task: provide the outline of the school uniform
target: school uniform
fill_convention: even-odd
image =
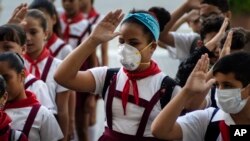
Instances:
[[[89,37],[90,29],[90,24],[88,20],[84,19],[84,18],[83,14],[79,12],[75,17],[71,19],[67,17],[65,13],[63,13],[60,17],[61,24],[63,36],[63,40],[71,45],[73,49],[77,47],[88,35]]]
[[[72,51],[72,47],[70,45],[66,43],[54,33],[53,33],[51,37],[49,39],[45,45],[46,48],[49,49],[50,52],[52,56],[61,60],[62,60]]]
[[[50,110],[51,110],[52,113],[54,113],[56,112],[52,110],[54,109],[54,105],[52,101],[52,97],[50,97],[49,91],[47,86],[43,81],[38,79],[33,75],[31,74],[26,70],[25,73],[26,76],[25,81],[25,89],[32,92],[36,95],[38,101],[44,106]]]
[[[28,98],[17,101],[7,103],[5,107],[5,112],[9,115],[12,120],[11,126],[15,129],[23,131],[30,141],[56,141],[64,137],[59,126],[55,118],[52,113],[38,102],[35,96],[32,92],[26,91],[25,92],[27,97]]]
[[[219,111],[215,112],[215,108],[211,107],[204,110],[199,110],[189,113],[184,116],[177,118],[177,122],[180,126],[182,130],[183,137],[182,141],[194,141],[192,140],[199,141],[207,141],[205,140],[214,141],[228,141],[229,136],[229,126],[231,125],[235,125],[235,123],[232,118],[229,114],[222,111],[223,110],[217,110]],[[219,131],[217,136],[215,140],[211,140],[211,136],[215,135],[213,134],[212,134],[208,136],[208,134],[207,130],[210,125],[215,123],[218,124],[217,128]],[[212,128],[212,130],[216,130],[216,128]]]
[[[196,33],[183,33],[171,32],[169,33],[173,36],[175,43],[175,47],[176,49],[174,55],[170,56],[171,57],[175,58],[173,59],[179,59],[177,60],[183,61],[189,57],[190,55],[192,44],[194,44],[194,42],[195,40],[200,38],[200,35]]]
[[[24,56],[25,63],[25,67],[28,68],[29,72],[36,76],[36,78],[43,80],[47,85],[49,92],[50,95],[55,108],[52,110],[56,112],[53,114],[57,114],[57,113],[56,94],[59,93],[64,92],[69,90],[65,88],[58,84],[54,79],[54,74],[61,62],[62,61],[58,59],[51,56],[47,48],[44,48],[37,60],[32,60],[26,53]]]
[[[113,79],[106,92],[104,100],[105,104],[106,115],[107,121],[105,131],[101,138],[98,140],[103,141],[109,140],[112,141],[138,140],[138,141],[142,140],[146,141],[157,140],[159,139],[154,138],[151,132],[150,127],[153,121],[162,109],[159,99],[161,98],[160,93],[160,89],[162,81],[166,74],[160,71],[152,75],[142,78],[131,81],[128,81],[128,76],[122,67],[117,74]],[[106,75],[108,67],[97,67],[90,70],[93,75],[95,80],[96,88],[94,93],[102,94],[103,89]],[[172,97],[176,95],[181,88],[177,85],[172,92]],[[123,93],[126,93],[125,91],[129,92],[124,96],[128,98],[124,100]],[[136,87],[133,83],[136,83],[138,92],[134,92]],[[127,89],[124,91],[125,88],[129,88]],[[130,84],[130,87],[127,85]]]
[[[9,124],[11,123],[11,119],[10,118],[5,112],[0,110],[0,141],[28,141],[27,137],[21,132],[10,128]]]

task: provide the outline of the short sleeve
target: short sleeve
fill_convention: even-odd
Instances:
[[[214,108],[210,108],[203,110],[199,110],[191,112],[185,115],[178,118],[177,121],[177,122],[180,126],[182,130],[183,137],[183,141],[193,141],[197,140],[201,141],[204,140],[205,135],[207,127],[209,123],[211,117],[214,110]]]
[[[63,138],[63,134],[59,125],[53,114],[49,112],[46,108],[42,107],[41,108],[43,109],[41,109],[43,113],[43,117],[40,131],[41,141],[57,141]]]
[[[199,35],[195,33],[183,33],[171,32],[169,33],[173,36],[175,44],[176,52],[176,59],[184,60],[189,57],[191,46],[194,40],[198,37],[199,37]]]
[[[95,91],[94,93],[97,94],[101,95],[102,94],[102,90],[104,86],[105,78],[107,73],[108,67],[104,66],[105,67],[97,67],[90,69],[89,69],[92,74],[94,77],[96,86]]]
[[[48,88],[46,84],[47,83],[42,82],[44,81],[38,80],[36,81],[27,89],[33,92],[36,96],[40,103],[44,106],[49,109],[54,109],[54,105],[52,101],[52,97],[51,99]]]

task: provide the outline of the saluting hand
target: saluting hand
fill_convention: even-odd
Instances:
[[[209,59],[207,54],[203,55],[202,56],[199,60],[194,69],[190,75],[184,87],[185,90],[192,95],[195,94],[207,94],[212,85],[215,81],[214,79],[211,79],[207,81],[206,78],[209,66]]]
[[[218,43],[220,42],[222,38],[225,33],[226,30],[229,23],[229,19],[227,18],[225,18],[223,23],[219,31],[210,41],[205,44],[206,48],[207,48],[211,51],[212,51],[216,48]]]
[[[110,40],[119,35],[119,32],[114,32],[117,27],[123,18],[124,14],[123,14],[121,9],[120,9],[113,12],[109,12],[104,18],[96,27],[93,31],[90,36],[90,38],[94,39],[97,43],[101,43],[106,42]]]
[[[220,53],[220,57],[218,58],[221,58],[225,56],[230,54],[232,41],[233,31],[230,31],[227,36],[226,40]]]
[[[15,8],[11,17],[8,22],[9,23],[20,24],[24,18],[27,12],[28,8],[28,7],[27,3],[23,3],[21,4]]]

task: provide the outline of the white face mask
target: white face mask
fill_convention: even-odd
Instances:
[[[139,52],[141,52],[152,44],[152,41],[151,43],[140,51],[138,49],[128,44],[124,43],[125,44],[120,44],[119,47],[118,51],[119,59],[120,63],[122,64],[124,68],[130,71],[136,70],[139,66],[141,63],[141,53]]]
[[[224,111],[224,112],[234,114],[239,113],[245,106],[247,102],[247,99],[242,100],[241,95],[241,89],[237,88],[235,89],[222,89],[224,90],[216,89],[216,91],[217,93],[215,98],[217,103],[218,107]]]

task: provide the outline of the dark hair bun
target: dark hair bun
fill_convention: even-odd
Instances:
[[[162,7],[151,7],[148,11],[153,13],[154,17],[155,15],[159,23],[160,27],[160,31],[164,31],[163,30],[166,24],[170,21],[171,17],[170,13],[164,8]]]

